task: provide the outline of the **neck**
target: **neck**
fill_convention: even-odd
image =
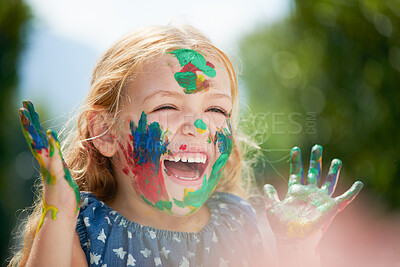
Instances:
[[[210,218],[210,212],[207,206],[203,205],[198,211],[193,214],[181,217],[176,216],[165,213],[147,205],[136,195],[132,193],[133,189],[130,184],[126,184],[118,183],[117,193],[114,199],[106,204],[121,214],[128,219],[142,225],[153,227],[158,229],[183,232],[199,232],[208,222]]]

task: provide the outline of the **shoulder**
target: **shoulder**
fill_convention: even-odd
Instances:
[[[94,218],[94,215],[99,215],[109,213],[108,209],[109,209],[105,204],[105,203],[97,199],[96,196],[91,193],[85,192],[81,192],[81,206],[78,218],[79,223],[79,219],[92,218]]]
[[[255,210],[249,202],[238,196],[229,193],[221,192],[214,192],[207,203],[211,213],[211,216],[209,225],[213,225],[212,234],[209,238],[211,243],[216,243],[220,245],[217,249],[221,254],[221,258],[228,259],[231,263],[235,262],[240,263],[244,266],[248,265],[255,266],[261,266],[255,259],[261,259],[263,252],[263,243]]]
[[[86,192],[81,192],[81,206],[80,211],[78,216],[76,229],[83,249],[85,250],[90,244],[90,239],[92,235],[97,234],[107,228],[105,226],[112,224],[109,207],[108,207],[101,201],[96,198],[93,194]]]
[[[216,221],[217,225],[228,226],[229,229],[233,230],[237,230],[251,234],[258,235],[259,231],[256,213],[254,209],[251,204],[242,198],[238,196],[229,193],[221,192],[214,192],[207,203],[211,213],[211,222]]]
[[[215,210],[222,214],[238,215],[243,214],[255,219],[256,217],[256,213],[254,209],[251,204],[242,198],[236,195],[230,193],[222,192],[214,192],[207,203],[211,211]]]

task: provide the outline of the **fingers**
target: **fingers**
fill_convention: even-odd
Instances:
[[[340,196],[334,198],[334,200],[339,209],[339,211],[343,210],[347,205],[351,203],[363,187],[363,183],[359,181],[356,181],[352,186],[350,189]]]
[[[303,176],[303,171],[302,160],[301,151],[299,147],[293,147],[291,151],[290,158],[290,171],[289,184],[288,182],[289,187],[294,184],[299,184],[304,183]]]
[[[316,145],[312,148],[310,160],[310,164],[307,179],[309,184],[318,185],[318,182],[321,176],[322,164],[322,146],[318,145]]]
[[[47,135],[49,140],[50,152],[49,151],[50,158],[58,157],[59,155],[59,162],[53,160],[52,159],[51,164],[58,164],[55,166],[57,173],[63,170],[63,176],[64,178],[67,182],[74,192],[75,196],[76,204],[75,212],[79,212],[80,206],[80,193],[79,188],[75,180],[73,179],[71,174],[63,158],[59,141],[56,132],[51,129],[47,131]]]
[[[268,184],[267,183],[264,187],[264,191],[265,195],[264,197],[267,211],[268,210],[271,209],[276,203],[280,202],[278,195],[275,189],[272,185]]]
[[[47,137],[49,141],[49,156],[52,157],[53,157],[55,153],[59,155],[61,155],[60,156],[62,160],[62,156],[60,146],[56,132],[50,129],[48,130],[47,131]]]
[[[31,122],[31,118],[29,112],[24,108],[20,108],[19,111],[23,134],[28,145],[31,151],[34,156],[38,161],[41,167],[45,165],[45,164],[42,157],[42,149],[47,149],[44,145],[44,144],[41,138],[38,134],[36,130],[33,126]]]
[[[40,149],[48,147],[47,139],[43,129],[40,123],[39,117],[34,108],[33,104],[29,101],[23,101],[23,105],[26,110],[28,110],[30,118],[31,123],[36,131],[37,135],[41,138],[36,138],[39,139],[40,139],[38,145],[39,145],[38,149]]]
[[[64,165],[64,161],[61,153],[60,146],[57,136],[55,131],[49,129],[46,133],[49,141],[49,156],[50,160],[48,166],[46,166],[52,174],[57,176],[59,177],[63,176],[65,179],[66,173],[66,171],[70,172],[69,171]]]
[[[336,187],[339,174],[342,166],[342,162],[338,159],[333,159],[335,160],[332,160],[331,164],[327,177],[325,181],[321,187],[321,189],[327,190],[329,196],[333,196],[332,195]]]

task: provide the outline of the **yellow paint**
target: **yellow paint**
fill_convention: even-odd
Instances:
[[[197,75],[196,84],[197,88],[198,87],[205,81],[205,77],[202,75]]]
[[[207,91],[209,90],[209,86],[208,85],[205,89],[203,82],[205,81],[205,77],[202,75],[197,75],[196,81],[196,85],[197,91]]]
[[[194,189],[190,188],[185,188],[184,191],[184,195],[183,199],[185,199],[185,198],[189,193],[190,192],[194,192]],[[190,205],[188,207],[190,208],[191,212],[196,209],[194,206]]]
[[[290,238],[304,238],[310,232],[311,228],[311,223],[309,222],[302,222],[298,220],[298,221],[293,222],[289,223],[288,227],[287,236]]]
[[[51,211],[51,216],[52,220],[56,220],[57,216],[58,210],[55,206],[49,205],[48,206],[43,196],[43,205],[41,218],[40,218],[38,227],[37,228],[35,236],[36,236],[42,226],[43,223],[46,215],[48,211]]]
[[[149,211],[147,211],[143,213],[147,216],[152,216],[153,214],[153,212]]]
[[[206,132],[207,131],[199,128],[197,128],[197,132],[200,134],[202,134]]]

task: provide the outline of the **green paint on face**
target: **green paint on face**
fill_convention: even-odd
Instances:
[[[190,63],[205,74],[206,75],[210,77],[214,77],[216,76],[216,72],[214,68],[208,64],[203,55],[202,55],[198,52],[194,50],[188,49],[178,49],[172,52],[168,52],[171,54],[174,54],[182,67]]]
[[[197,129],[197,132],[201,134],[202,134],[207,130],[207,126],[201,119],[197,119],[194,124],[194,125]]]
[[[209,84],[207,80],[201,75],[197,75],[197,72],[200,71],[205,75],[209,77],[216,77],[216,72],[213,64],[207,61],[206,60],[203,55],[196,51],[189,49],[178,49],[168,54],[173,54],[178,60],[182,68],[180,71],[174,74],[175,79],[180,86],[184,88],[184,92],[188,94],[194,93],[205,90],[208,90]]]
[[[172,206],[172,202],[170,201],[166,201],[160,200],[158,201],[154,204],[147,199],[142,195],[141,196],[145,203],[152,207],[154,207],[169,214],[172,214],[172,210],[171,212]]]
[[[186,89],[185,93],[191,93],[196,91],[197,87],[196,80],[197,82],[197,76],[195,73],[191,72],[176,72],[174,76],[176,81],[178,82],[180,86]]]
[[[233,146],[232,136],[229,130],[225,129],[217,131],[217,139],[219,150],[221,154],[215,162],[212,167],[210,177],[207,181],[207,179],[204,175],[202,188],[197,190],[193,192],[188,192],[188,194],[184,197],[183,201],[181,201],[174,199],[174,203],[181,207],[186,207],[190,206],[195,208],[189,214],[193,213],[203,205],[217,186],[221,178],[227,162],[231,153]]]

